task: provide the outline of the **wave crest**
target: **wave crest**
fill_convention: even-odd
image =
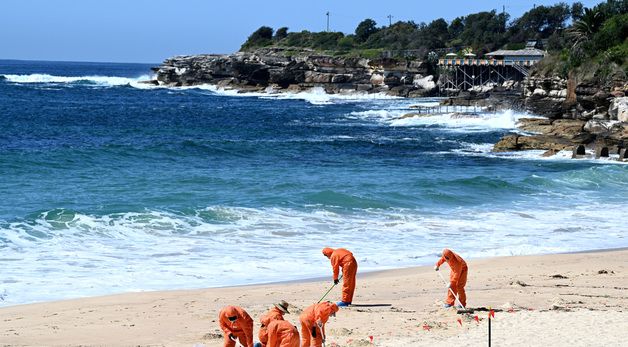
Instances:
[[[146,75],[135,78],[115,76],[100,76],[96,75],[90,76],[59,76],[47,74],[26,74],[22,75],[10,74],[4,74],[6,75],[1,75],[5,80],[13,83],[24,84],[93,84],[103,86],[122,86],[127,85],[141,87],[139,83],[141,81],[149,80],[150,76]]]

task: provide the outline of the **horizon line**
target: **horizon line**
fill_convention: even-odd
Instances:
[[[99,61],[77,60],[60,60],[38,59],[24,59],[4,58],[0,58],[0,62],[4,62],[8,61],[15,62],[45,62],[68,63],[76,63],[99,64],[127,64],[156,65],[160,65],[162,62],[134,62],[112,61]]]

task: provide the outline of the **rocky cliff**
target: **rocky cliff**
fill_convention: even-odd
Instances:
[[[628,144],[628,83],[621,73],[610,78],[590,78],[581,80],[572,74],[568,79],[552,76],[533,75],[525,80],[523,88],[523,103],[526,110],[533,114],[544,116],[548,119],[523,119],[518,126],[528,134],[510,134],[501,139],[494,147],[494,151],[504,151],[534,149],[547,150],[549,154],[565,149],[570,149],[578,145],[584,145],[592,149],[596,147],[609,147],[612,152],[618,152],[620,148],[625,148]]]
[[[418,61],[390,59],[368,59],[353,57],[336,57],[317,54],[311,51],[294,52],[279,48],[259,49],[253,52],[240,52],[229,55],[205,55],[179,56],[168,59],[154,69],[157,77],[150,83],[169,86],[188,86],[202,84],[212,84],[225,88],[230,88],[245,91],[260,91],[270,87],[274,90],[280,91],[284,90],[296,92],[314,87],[322,87],[329,93],[356,91],[373,93],[382,92],[397,96],[410,97],[431,95],[437,91],[432,76],[428,74],[429,68],[426,63]]]

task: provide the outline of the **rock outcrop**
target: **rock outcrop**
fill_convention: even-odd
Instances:
[[[389,58],[369,59],[354,57],[336,57],[318,54],[311,51],[303,51],[295,52],[279,48],[268,48],[250,52],[240,52],[229,55],[206,55],[178,56],[165,60],[160,66],[153,69],[156,74],[155,80],[149,83],[168,86],[190,86],[202,84],[214,84],[224,88],[229,88],[243,91],[264,90],[269,87],[276,91],[288,90],[293,92],[321,86],[329,93],[337,93],[346,91],[383,92],[393,95],[405,97],[433,95],[437,90],[432,76],[428,74],[428,67],[424,62]]]
[[[519,125],[521,129],[532,134],[508,134],[494,146],[494,151],[505,151],[535,149],[541,149],[554,152],[580,145],[591,147],[605,146],[614,151],[628,146],[628,97],[625,96],[628,91],[628,84],[625,77],[610,79],[606,81],[594,80],[579,81],[571,74],[569,79],[552,76],[537,76],[533,75],[524,81],[523,92],[523,104],[525,109],[531,113],[548,117],[544,119],[522,119]]]
[[[529,134],[508,134],[495,144],[493,150],[497,152],[523,150],[545,150],[554,153],[581,145],[591,147],[608,147],[611,152],[618,153],[620,149],[628,146],[628,123],[624,122],[596,120],[592,119],[588,121],[572,119],[527,118],[519,119],[518,127]]]
[[[608,110],[608,114],[611,120],[617,120],[621,122],[628,122],[628,97],[620,97],[614,98],[611,102]]]

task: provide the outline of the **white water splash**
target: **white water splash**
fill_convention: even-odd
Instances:
[[[531,116],[524,113],[517,113],[511,110],[507,110],[503,112],[493,113],[463,114],[453,113],[420,115],[409,117],[392,119],[388,122],[392,126],[406,127],[411,126],[433,126],[445,128],[455,131],[474,132],[501,130],[517,129],[516,124],[519,119]]]
[[[478,209],[462,209],[441,215],[426,214],[410,209],[368,209],[358,213],[341,214],[313,207],[309,210],[278,208],[264,209],[216,206],[197,211],[196,215],[184,215],[155,211],[98,216],[75,213],[54,219],[46,212],[33,222],[17,222],[1,225],[3,273],[4,305],[133,291],[205,287],[257,283],[322,276],[329,272],[327,264],[321,260],[320,249],[326,246],[342,245],[354,251],[363,271],[431,263],[447,238],[449,246],[468,257],[546,253],[626,246],[626,231],[618,227],[618,219],[602,217],[616,206],[573,202],[572,205],[526,208],[514,204],[506,208],[486,210]],[[276,246],[290,243],[290,254],[276,256]]]
[[[146,75],[135,78],[112,76],[58,76],[46,74],[33,74],[23,75],[5,74],[7,75],[2,75],[7,81],[15,83],[24,84],[40,83],[41,84],[59,84],[84,83],[88,83],[103,86],[121,86],[125,85],[136,86],[142,88],[140,81],[150,80],[150,76]]]

